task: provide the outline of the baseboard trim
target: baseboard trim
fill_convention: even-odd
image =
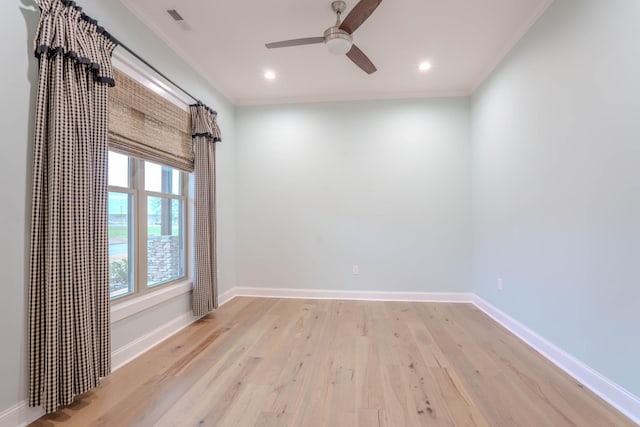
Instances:
[[[267,288],[244,287],[236,287],[226,292],[233,298],[237,296],[252,297],[287,298],[310,299],[360,300],[371,301],[396,301],[419,302],[438,302],[461,303],[468,303],[472,302],[473,293],[465,293],[413,292],[357,291],[330,290],[322,289]]]
[[[631,393],[552,343],[478,296],[473,294],[473,304],[482,311],[553,363],[633,421],[640,426],[640,398]]]
[[[199,319],[193,316],[191,312],[187,312],[167,323],[157,328],[149,333],[126,345],[117,350],[112,353],[112,370],[115,371],[140,355],[144,353],[197,320]],[[234,297],[228,291],[219,296],[219,308],[229,301]]]
[[[165,324],[135,340],[112,352],[112,371],[117,370],[139,356],[186,327],[196,320],[190,311],[177,317]]]
[[[218,295],[218,303],[219,307],[223,306],[223,305],[231,300],[236,296],[235,291],[236,288],[232,288]]]
[[[469,293],[396,292],[323,290],[317,289],[258,288],[248,287],[234,287],[219,295],[219,307],[238,296],[280,298],[326,299],[351,300],[384,301],[435,302],[471,303],[567,373],[640,426],[640,399],[569,354],[475,294]],[[197,320],[189,311],[112,353],[112,365],[114,371],[152,348]],[[44,415],[42,408],[30,408],[26,400],[0,412],[0,427],[24,427]]]
[[[40,407],[29,407],[26,400],[24,400],[1,412],[0,413],[0,427],[23,427],[35,421],[44,415],[44,410]]]

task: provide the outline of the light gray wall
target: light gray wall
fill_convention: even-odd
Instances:
[[[0,264],[2,297],[0,301],[0,412],[26,398],[25,376],[26,332],[26,280],[25,273],[28,269],[26,254],[29,245],[26,213],[30,211],[31,174],[33,129],[32,125],[33,105],[31,101],[35,96],[35,89],[32,85],[36,78],[37,65],[32,58],[32,36],[37,23],[36,12],[21,9],[21,2],[1,2],[0,7],[0,31],[5,42],[0,44],[1,54],[5,64],[0,82],[1,93],[0,112],[0,127],[2,131],[2,155],[0,159],[0,179],[2,183],[2,208],[0,212]]]
[[[241,108],[236,110],[114,0],[86,0],[82,6],[112,32],[219,111],[225,141],[218,146],[218,197],[220,292],[236,285],[273,287],[403,291],[469,291],[471,281],[474,292],[631,391],[640,396],[640,343],[636,339],[640,308],[640,288],[636,283],[640,267],[640,148],[640,46],[639,42],[640,3],[634,0],[557,0],[472,99],[471,111],[467,99],[390,101]],[[12,65],[3,68],[0,123],[5,137],[0,165],[4,208],[0,212],[0,269],[3,273],[3,295],[0,302],[0,411],[26,398],[25,308],[34,87],[37,70],[31,43],[39,15],[30,0],[0,3],[2,57]],[[186,295],[114,324],[113,348],[119,348],[189,309]],[[361,275],[351,275],[351,264],[360,264]],[[497,277],[504,278],[504,290],[496,290]],[[471,241],[471,198],[473,210],[473,245]]]
[[[472,99],[473,171],[473,288],[477,294],[622,386],[640,397],[640,343],[638,331],[640,320],[640,111],[640,2],[633,0],[557,0]],[[497,291],[497,277],[504,279],[504,291]]]
[[[237,114],[237,277],[239,286],[261,287],[388,291],[470,291],[470,146],[468,98],[452,98],[251,107],[239,108]],[[360,276],[351,275],[353,264],[360,265]]]
[[[2,275],[2,294],[0,304],[0,412],[26,399],[26,310],[32,155],[35,90],[37,78],[37,63],[33,55],[32,42],[40,15],[31,0],[0,2],[0,33],[4,41],[0,48],[4,64],[1,81],[0,126],[3,131],[2,155],[0,159],[0,173],[3,207],[0,211],[0,268]],[[118,0],[88,0],[81,3],[85,11],[96,19],[117,37],[139,52],[153,64],[218,111],[224,142],[218,145],[217,156],[218,173],[219,275],[221,293],[235,284],[235,249],[234,146],[235,108],[191,69],[164,44],[144,29],[143,25],[129,14]],[[114,350],[164,324],[189,310],[189,295],[184,295],[113,325],[112,341]]]

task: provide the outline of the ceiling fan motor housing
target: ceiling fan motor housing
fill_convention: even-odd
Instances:
[[[353,39],[351,35],[345,31],[340,29],[336,26],[327,29],[324,33],[325,43],[329,51],[334,54],[338,55],[342,55],[347,53],[351,48],[353,43]]]

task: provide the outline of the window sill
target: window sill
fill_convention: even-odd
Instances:
[[[117,304],[111,306],[111,323],[117,322],[141,312],[169,300],[192,291],[192,280],[186,280],[178,283],[124,302]]]

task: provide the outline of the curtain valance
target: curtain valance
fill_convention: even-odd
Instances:
[[[82,8],[78,7],[73,1],[55,0],[36,0],[41,10],[41,17],[34,43],[36,56],[46,55],[50,57],[57,55],[61,55],[87,67],[93,73],[95,81],[113,86],[114,82],[111,63],[111,55],[118,42],[94,20],[82,13]]]
[[[192,138],[203,137],[214,143],[221,141],[221,132],[217,123],[217,113],[206,106],[202,104],[195,104],[190,107],[192,118]]]

